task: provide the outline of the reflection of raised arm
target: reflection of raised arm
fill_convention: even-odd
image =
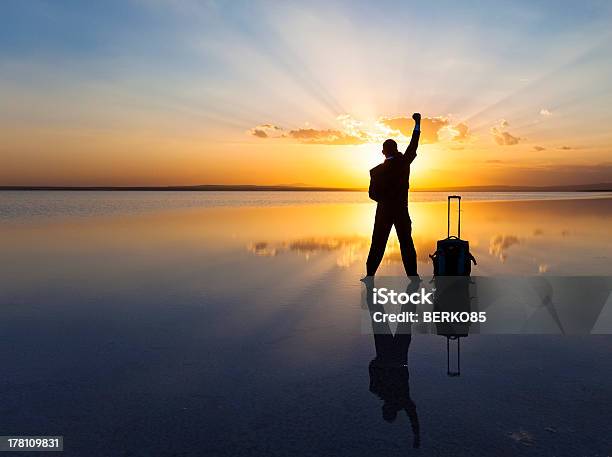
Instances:
[[[417,151],[420,134],[420,125],[421,117],[420,113],[414,113],[412,117],[415,121],[415,125],[411,140],[407,148],[405,153],[405,157],[408,158],[411,163],[416,156],[416,151]]]
[[[413,434],[413,448],[420,448],[420,427],[417,413],[416,409],[416,405],[410,399],[410,403],[405,409],[405,410],[409,418]]]

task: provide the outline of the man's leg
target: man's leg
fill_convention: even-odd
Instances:
[[[411,222],[407,207],[399,207],[394,212],[394,220],[393,220],[400,246],[401,255],[405,271],[408,276],[417,276],[417,257],[411,233]]]
[[[382,260],[387,242],[391,229],[393,223],[392,214],[386,209],[379,204],[377,206],[371,245],[366,264],[367,272],[367,276],[374,276]]]

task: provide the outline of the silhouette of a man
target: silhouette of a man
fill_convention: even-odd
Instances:
[[[385,249],[392,226],[395,227],[400,246],[402,260],[407,277],[418,276],[416,253],[411,233],[411,221],[407,206],[410,171],[410,166],[415,158],[420,135],[420,124],[421,116],[418,112],[412,115],[415,125],[411,140],[404,154],[400,153],[397,148],[397,143],[391,139],[384,140],[382,152],[386,160],[381,164],[370,170],[370,176],[369,197],[377,202],[376,214],[370,249],[366,264],[367,276],[374,276],[383,258]]]
[[[388,422],[394,422],[401,411],[405,411],[410,421],[413,434],[413,448],[420,448],[420,428],[416,406],[410,395],[408,360],[408,354],[411,342],[411,323],[407,322],[398,323],[395,334],[393,334],[387,322],[378,322],[374,317],[376,312],[384,313],[385,311],[381,304],[374,304],[374,278],[365,280],[367,303],[370,315],[376,353],[376,357],[371,361],[368,368],[370,379],[369,390],[383,401],[382,410],[382,418]],[[410,293],[417,292],[420,281],[413,281],[408,286],[405,292]],[[416,307],[412,304],[403,304],[401,312],[415,311]]]

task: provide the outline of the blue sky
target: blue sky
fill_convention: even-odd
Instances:
[[[445,129],[431,132],[429,170],[445,171],[444,166],[460,152],[463,163],[488,168],[482,182],[515,181],[521,176],[516,167],[524,166],[536,177],[538,169],[583,170],[577,181],[611,178],[609,154],[612,53],[610,2],[297,2],[143,1],[130,2],[30,1],[3,1],[0,22],[0,114],[4,130],[0,150],[10,164],[0,176],[3,182],[42,180],[56,183],[67,178],[66,163],[81,182],[102,182],[118,162],[138,174],[113,174],[112,182],[202,181],[248,180],[248,175],[227,175],[245,155],[235,151],[243,147],[258,153],[254,159],[263,170],[271,162],[280,164],[279,175],[290,174],[289,181],[311,182],[319,173],[318,163],[337,151],[331,163],[353,157],[364,168],[379,158],[364,149],[389,133],[384,120],[406,116],[417,110]],[[469,141],[452,141],[461,123],[469,128]],[[343,172],[342,183],[359,181],[357,168]],[[264,137],[251,134],[261,125],[275,126]],[[285,151],[301,158],[295,164],[278,156]],[[201,173],[187,173],[190,163],[202,168]],[[498,169],[500,162],[507,162],[508,175]],[[168,178],[155,170],[168,166]],[[313,137],[290,133],[309,130]],[[47,164],[38,171],[32,162]]]

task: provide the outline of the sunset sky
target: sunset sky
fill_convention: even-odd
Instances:
[[[290,2],[228,1],[60,1],[8,0],[0,4],[0,185],[153,185],[228,184],[296,184],[361,187],[367,185],[368,169],[381,161],[381,142],[391,136],[405,147],[412,127],[411,114],[416,110],[423,114],[423,140],[413,170],[413,188],[452,185],[531,185],[576,184],[612,181],[612,1],[517,1],[501,2],[315,1]]]

